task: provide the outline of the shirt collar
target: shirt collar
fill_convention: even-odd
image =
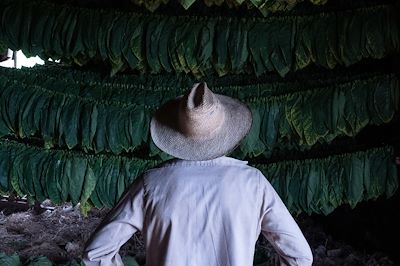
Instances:
[[[240,160],[230,157],[226,156],[222,156],[217,158],[209,160],[197,161],[178,159],[173,159],[166,162],[161,166],[171,166],[176,165],[189,166],[193,166],[197,165],[201,166],[222,165],[236,165],[240,164],[245,165],[249,162]]]

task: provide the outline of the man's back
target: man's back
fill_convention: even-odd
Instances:
[[[217,159],[208,161],[187,161],[177,160],[162,167],[150,171],[144,176],[145,204],[145,225],[144,229],[148,252],[147,265],[239,265],[237,266],[252,265],[255,243],[260,232],[261,203],[260,179],[256,169],[247,166],[245,162],[226,157],[222,157]]]
[[[142,231],[145,239],[147,257],[145,266],[161,266],[165,265],[184,266],[248,266],[252,265],[256,240],[261,232],[267,237],[281,256],[282,262],[292,265],[311,265],[312,257],[309,247],[301,232],[274,190],[262,174],[255,168],[248,166],[246,162],[227,157],[221,157],[213,160],[201,161],[172,160],[157,168],[147,171],[131,188],[107,220],[104,228],[99,228],[97,235],[86,248],[88,261],[100,261],[107,265],[118,265],[120,258],[116,252],[127,238],[121,236],[132,234],[137,230]],[[111,242],[108,249],[102,245],[100,250],[96,242],[104,243],[103,235]]]

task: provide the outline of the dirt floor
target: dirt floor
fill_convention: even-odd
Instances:
[[[73,258],[79,258],[85,242],[108,211],[109,210],[92,210],[86,218],[81,215],[78,209],[67,204],[39,214],[31,209],[27,211],[6,215],[0,211],[0,251],[9,254],[16,253],[23,259],[33,256],[47,256],[56,266]],[[362,250],[358,250],[326,233],[321,226],[309,217],[303,216],[297,220],[313,251],[314,257],[314,265],[396,265],[386,255],[378,252],[368,253]],[[257,244],[255,259],[255,264],[260,266],[275,265],[277,257],[271,246],[264,239],[260,238]],[[145,252],[142,237],[138,233],[127,243],[123,247],[119,253],[123,256],[127,255],[134,256],[141,265],[144,263]],[[43,204],[49,206],[50,201]]]

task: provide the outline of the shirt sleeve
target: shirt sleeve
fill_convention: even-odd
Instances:
[[[87,242],[83,254],[83,260],[86,266],[99,265],[103,266],[109,265],[118,266],[123,265],[120,255],[118,253],[121,246],[130,239],[135,232],[142,230],[144,217],[143,210],[143,178],[138,178],[125,193],[118,203],[109,213],[106,217],[100,224]]]
[[[312,265],[313,258],[311,250],[306,240],[297,224],[272,186],[260,171],[260,179],[262,195],[261,231],[265,238],[271,243],[278,254],[280,259],[281,265]]]

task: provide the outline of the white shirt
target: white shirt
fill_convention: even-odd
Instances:
[[[146,266],[252,266],[256,241],[261,233],[270,241],[279,255],[282,265],[311,265],[313,259],[309,245],[289,212],[273,188],[260,171],[247,165],[247,162],[227,157],[221,157],[213,160],[197,161],[173,160],[146,172],[134,182],[127,192],[100,225],[87,244],[84,253],[84,262],[88,265],[123,265],[118,250],[137,231],[142,231],[146,248]]]

